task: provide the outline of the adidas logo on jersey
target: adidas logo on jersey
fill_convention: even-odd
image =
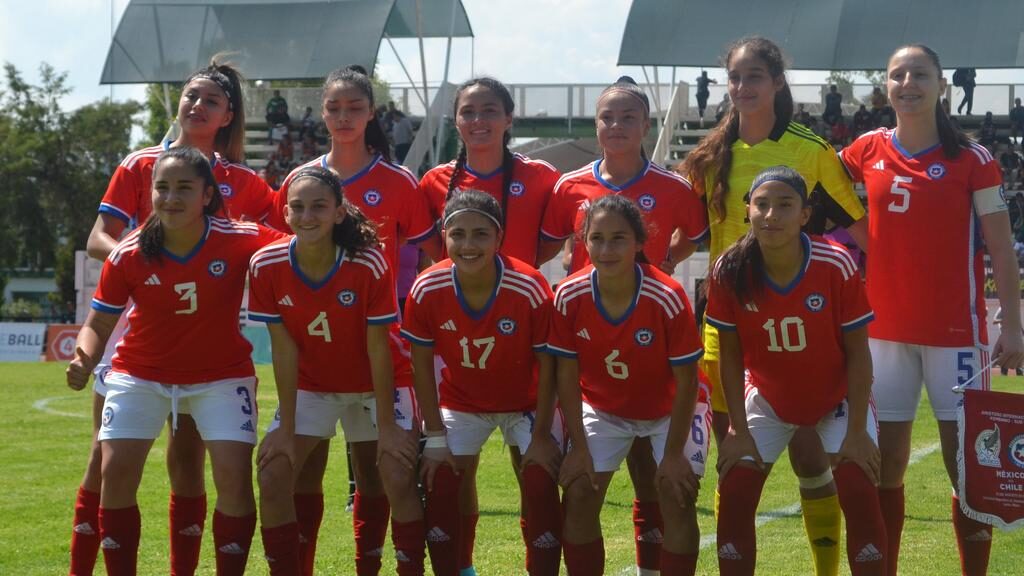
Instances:
[[[531,545],[535,548],[542,549],[551,549],[559,547],[560,543],[549,530],[533,541]]]
[[[701,453],[699,451],[695,453],[694,454],[690,459],[693,462],[702,464],[705,462],[704,458]]]
[[[73,532],[84,535],[95,535],[96,533],[92,526],[87,522],[78,524],[73,527]]]
[[[745,309],[750,312],[758,312],[759,310],[755,302],[749,302],[744,305]]]
[[[992,534],[989,530],[982,529],[972,535],[965,538],[966,541],[973,542],[983,542],[992,540]]]
[[[869,543],[863,547],[854,560],[857,562],[873,562],[882,560],[882,555],[878,549],[873,544]]]
[[[284,297],[279,300],[278,300],[277,304],[283,306],[293,306],[293,303],[289,295],[285,295]]]
[[[661,544],[663,541],[663,535],[660,529],[655,528],[638,536],[636,541],[656,544]]]
[[[872,165],[872,168],[879,171],[884,170],[884,160],[879,160],[879,161]]]
[[[743,556],[738,552],[732,543],[727,543],[719,548],[718,553],[719,558],[729,560],[742,560]]]
[[[113,538],[107,537],[101,541],[100,548],[107,550],[115,550],[120,548],[120,544],[113,539]]]
[[[177,532],[181,535],[196,537],[201,537],[203,533],[202,528],[196,524],[193,524]]]
[[[234,542],[221,546],[218,550],[223,553],[228,554],[243,555],[247,553],[245,549],[241,547],[238,543]]]
[[[241,430],[249,432],[254,432],[254,428],[251,420],[247,420],[247,422],[240,427]]]
[[[150,286],[156,286],[161,284],[157,274],[153,273],[146,280],[143,284]]]
[[[590,335],[589,337],[589,332],[584,328],[577,332],[577,336],[585,340],[591,340]]]
[[[441,329],[449,331],[456,331],[457,329],[455,324],[453,320],[449,319],[441,325]]]
[[[446,542],[451,540],[450,536],[438,527],[435,526],[428,531],[426,535],[426,540],[429,542]]]

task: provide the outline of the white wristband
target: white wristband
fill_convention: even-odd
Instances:
[[[440,435],[438,436],[428,436],[425,441],[424,446],[425,449],[430,449],[447,448],[448,446],[446,435]]]

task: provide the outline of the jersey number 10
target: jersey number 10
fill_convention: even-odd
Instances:
[[[787,351],[792,352],[798,352],[806,349],[806,337],[803,322],[800,317],[785,317],[779,323],[777,328],[775,319],[770,319],[763,324],[763,328],[767,331],[769,340],[768,351],[775,352]]]

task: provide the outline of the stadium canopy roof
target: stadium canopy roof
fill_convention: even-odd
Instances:
[[[382,38],[472,37],[473,33],[462,0],[131,0],[122,17],[110,47],[101,78],[101,84],[140,83],[178,83],[193,71],[207,64],[212,55],[227,51],[249,79],[272,80],[320,79],[341,65],[359,64],[372,72]],[[420,7],[421,22],[417,22],[417,3]]]
[[[924,43],[941,55],[943,67],[1007,68],[1024,67],[1024,1],[1020,0],[699,0],[633,0],[620,48],[618,65],[716,67],[729,42],[747,35],[765,36],[779,43],[797,69],[820,70],[860,70],[884,68],[888,57],[896,47],[910,43]]]

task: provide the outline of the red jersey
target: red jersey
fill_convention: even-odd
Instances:
[[[171,147],[172,141],[165,141],[160,145],[142,149],[127,156],[117,168],[101,201],[99,212],[110,214],[122,220],[130,227],[143,224],[152,211],[152,177],[154,165],[160,154]],[[223,215],[231,219],[261,222],[266,220],[275,195],[272,189],[251,169],[243,165],[229,162],[215,152],[212,168],[224,201],[225,211]]]
[[[378,225],[378,234],[384,246],[384,253],[392,270],[398,270],[398,249],[401,244],[422,242],[434,233],[434,224],[423,196],[418,190],[415,178],[406,168],[390,163],[377,155],[363,170],[342,182],[346,199],[361,210],[372,221]],[[277,195],[268,224],[282,231],[291,232],[290,228],[284,220],[284,209],[291,180],[302,168],[319,166],[329,171],[327,156],[324,155],[293,170],[284,181]]]
[[[251,320],[269,323],[282,323],[295,342],[299,353],[298,388],[306,391],[329,393],[372,392],[373,382],[367,348],[367,326],[371,324],[389,324],[397,321],[397,307],[391,271],[382,252],[375,248],[350,254],[339,249],[335,265],[323,280],[315,283],[303,275],[296,260],[295,237],[280,240],[262,249],[253,256],[250,265],[250,289],[249,316]],[[339,351],[344,351],[344,370],[339,372]]]
[[[609,194],[619,194],[630,198],[639,206],[647,228],[648,238],[644,246],[644,252],[650,262],[658,264],[667,258],[672,233],[678,228],[691,242],[701,242],[708,235],[708,221],[705,207],[687,179],[647,161],[644,168],[632,181],[619,186],[608,183],[600,176],[600,159],[588,165],[564,175],[557,183],[542,224],[541,235],[548,240],[564,240],[574,234],[581,234],[586,210],[592,201]],[[580,242],[573,252],[570,271],[577,271],[590,263],[584,242]]]
[[[533,160],[515,153],[512,178],[508,191],[505,234],[500,250],[501,254],[515,258],[531,265],[536,265],[539,238],[538,234],[549,199],[560,174],[552,165],[539,160]],[[443,214],[449,183],[455,168],[455,161],[433,168],[424,175],[419,185],[427,200],[434,220],[440,220]],[[456,184],[458,189],[471,189],[486,192],[502,204],[504,177],[502,168],[488,174],[477,173],[466,164]]]
[[[710,284],[705,320],[720,331],[736,331],[742,345],[744,367],[749,373],[749,381],[766,397],[780,419],[793,424],[814,425],[845,398],[847,393],[846,362],[843,333],[863,326],[874,318],[854,260],[846,249],[821,237],[802,235],[804,262],[802,270],[788,287],[776,286],[765,276],[763,292],[748,302],[740,303],[733,292],[718,284]]]
[[[591,265],[564,279],[556,289],[548,349],[555,355],[578,359],[583,399],[596,409],[626,418],[646,420],[657,419],[671,414],[676,385],[671,366],[696,362],[703,354],[700,338],[689,302],[681,285],[655,267],[647,264],[636,264],[637,292],[632,304],[622,317],[612,320],[603,308],[598,293],[598,273]]]
[[[474,413],[521,412],[533,410],[536,404],[537,379],[535,353],[546,350],[552,295],[544,276],[528,264],[507,256],[496,256],[498,279],[492,296],[482,311],[471,310],[463,298],[454,266],[450,258],[435,264],[419,275],[406,301],[401,334],[414,343],[432,348],[445,364],[440,385],[440,405],[458,411]]]
[[[962,150],[956,159],[947,159],[939,145],[912,155],[902,149],[892,129],[881,129],[864,134],[841,152],[840,157],[854,181],[864,182],[868,199],[870,249],[867,271],[867,292],[878,319],[870,325],[869,334],[875,338],[922,345],[955,347],[988,345],[983,287],[984,277],[982,245],[978,217],[973,204],[973,194],[1002,186],[1002,175],[998,164],[984,147],[974,143]]]
[[[103,266],[99,283],[92,301],[92,308],[103,313],[122,314],[130,297],[134,303],[128,313],[129,330],[117,345],[111,364],[114,370],[165,384],[195,384],[230,378],[252,376],[254,372],[250,356],[252,347],[239,331],[239,316],[249,259],[258,249],[282,236],[279,232],[254,224],[207,217],[205,234],[192,252],[183,258],[164,251],[159,260],[149,260],[142,254],[139,242],[140,228],[128,234],[108,256]]]

